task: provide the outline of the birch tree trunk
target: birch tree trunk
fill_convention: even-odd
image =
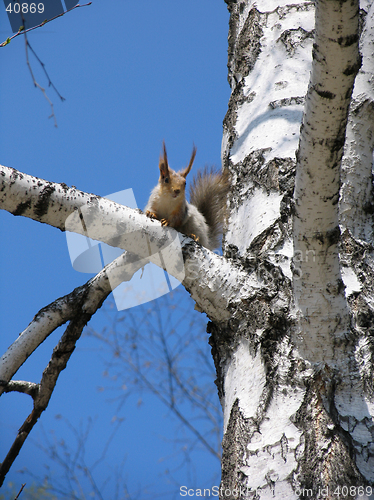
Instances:
[[[212,323],[210,341],[217,371],[217,383],[224,414],[221,498],[287,499],[308,498],[370,498],[374,484],[373,313],[373,199],[372,176],[373,146],[373,69],[374,25],[373,6],[368,3],[359,11],[358,2],[319,1],[290,4],[270,0],[259,3],[226,0],[230,14],[228,76],[232,91],[224,126],[222,150],[223,165],[232,172],[233,187],[230,203],[230,217],[224,243],[224,255],[258,278],[256,296],[237,305],[225,333]],[[362,62],[358,48],[360,18],[362,22],[360,45],[363,62],[352,97],[354,80]]]

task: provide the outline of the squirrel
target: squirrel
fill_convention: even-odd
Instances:
[[[159,160],[160,177],[158,183],[152,191],[144,212],[148,217],[160,220],[163,226],[170,226],[190,237],[205,247],[212,250],[219,246],[226,209],[226,199],[229,188],[229,177],[227,173],[217,172],[213,169],[206,168],[198,172],[190,187],[190,204],[186,199],[186,178],[192,167],[196,154],[196,147],[194,146],[188,166],[177,173],[169,167],[165,145],[163,141],[163,150]]]

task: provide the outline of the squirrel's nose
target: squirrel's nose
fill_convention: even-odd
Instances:
[[[175,195],[178,195],[180,193],[180,189],[175,189],[174,191]]]

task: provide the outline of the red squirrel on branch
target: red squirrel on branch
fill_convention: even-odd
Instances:
[[[206,168],[202,171],[198,171],[190,187],[190,204],[186,199],[185,193],[186,185],[186,178],[192,167],[196,153],[196,147],[194,146],[188,166],[177,173],[169,167],[165,143],[163,143],[163,151],[160,157],[159,164],[160,175],[158,183],[152,191],[145,210],[148,217],[160,220],[163,226],[170,226],[194,239],[207,248],[212,249],[219,247],[225,213],[226,201],[229,185],[229,177],[227,172],[223,173]]]

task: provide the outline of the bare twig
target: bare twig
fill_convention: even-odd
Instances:
[[[20,35],[20,34],[27,33],[35,29],[39,28],[52,21],[79,7],[83,7],[88,6],[92,4],[92,2],[88,2],[88,3],[80,5],[80,4],[75,5],[75,6],[68,10],[48,20],[45,20],[40,24],[36,26],[30,28],[26,30],[22,29],[21,29],[15,34],[11,37],[8,37],[5,41],[0,44],[0,47],[3,47],[9,44],[11,40]]]
[[[85,424],[81,421],[78,426],[76,422],[72,422],[58,414],[57,418],[63,421],[66,427],[63,440],[58,439],[54,431],[46,433],[41,423],[40,429],[43,435],[34,443],[48,458],[48,463],[53,462],[62,470],[51,482],[47,476],[41,477],[26,468],[22,470],[38,484],[47,480],[49,494],[55,493],[56,498],[65,498],[71,500],[86,498],[84,491],[86,487],[85,481],[88,481],[95,494],[95,498],[102,500],[108,496],[103,493],[107,485],[114,486],[117,491],[109,496],[117,500],[125,498],[129,500],[134,497],[125,494],[127,489],[124,477],[123,468],[126,460],[124,459],[118,464],[116,478],[110,476],[103,478],[109,448],[122,424],[122,419],[117,419],[111,434],[108,438],[99,458],[92,462],[94,458],[91,452],[87,451],[87,446],[93,438],[92,434],[96,432],[94,420],[90,416]],[[100,476],[95,472],[100,468]],[[55,435],[52,439],[50,434]]]
[[[20,490],[16,496],[14,500],[17,500],[19,497],[21,493],[26,485],[26,483],[23,483],[21,486]]]
[[[48,80],[48,86],[53,88],[60,99],[62,101],[66,100],[65,99],[58,91],[57,89],[51,80],[45,68],[45,65],[40,59],[37,55],[36,53],[31,46],[28,40],[27,41],[27,45],[28,47],[32,52],[35,57],[38,61],[42,68]],[[31,72],[31,67],[30,70]]]
[[[25,41],[26,61],[35,87],[39,88],[48,102],[51,108],[52,113],[48,118],[54,118],[54,124],[57,129],[57,122],[52,101],[49,98],[46,93],[45,88],[40,85],[36,80],[33,73],[29,59],[28,52],[28,47],[30,49],[41,65],[48,79],[49,86],[52,86],[62,101],[66,100],[60,94],[52,83],[46,70],[44,64],[36,54],[32,48],[28,40],[27,36],[25,31]]]
[[[45,21],[37,26],[24,30],[25,23],[21,10],[22,21],[23,25],[16,34],[9,38],[4,42],[0,46],[1,47],[9,44],[12,39],[20,35],[20,34],[24,34],[25,38],[25,45],[26,57],[27,65],[29,69],[35,87],[39,88],[48,102],[51,108],[51,114],[48,118],[54,118],[54,124],[57,129],[57,122],[52,101],[48,97],[44,87],[41,86],[36,80],[32,70],[31,65],[29,60],[28,49],[30,49],[37,60],[41,66],[48,80],[48,86],[53,88],[59,97],[62,102],[66,99],[60,94],[55,86],[52,82],[45,68],[45,64],[42,62],[33,49],[30,44],[27,37],[27,33],[32,30],[42,26],[47,23],[57,18],[62,16],[68,12],[78,7],[91,5],[92,1],[87,4],[82,5],[78,4],[72,8],[50,19]]]
[[[131,367],[138,376],[141,382],[167,407],[172,411],[183,424],[197,439],[211,454],[220,460],[221,456],[218,450],[213,447],[202,434],[198,428],[192,424],[190,420],[186,418],[186,417],[179,409],[172,398],[170,392],[167,398],[130,360],[127,360],[128,365]]]
[[[194,322],[190,321],[186,332],[181,332],[180,327],[185,318],[180,306],[175,322],[171,320],[172,316],[173,304],[162,303],[161,308],[158,300],[152,304],[152,311],[147,305],[147,312],[138,310],[142,318],[128,311],[114,320],[112,329],[101,334],[90,329],[87,330],[113,352],[113,359],[109,364],[108,370],[115,370],[118,362],[118,378],[126,381],[126,386],[132,382],[131,371],[135,376],[134,383],[139,391],[139,386],[150,391],[164,404],[191,433],[193,437],[192,442],[200,444],[217,459],[221,458],[219,448],[207,434],[217,434],[217,444],[220,440],[219,436],[221,411],[218,403],[214,405],[203,386],[203,378],[209,376],[209,383],[214,376],[211,364],[209,372],[200,372],[204,365],[200,357],[192,371],[189,365],[192,356],[187,346],[194,346],[198,327]],[[209,432],[203,431],[193,419],[209,421]],[[187,401],[195,413],[194,419],[186,417],[185,410]],[[124,319],[126,319],[124,330],[120,333],[116,330]],[[170,309],[166,319],[164,312]],[[122,395],[119,400],[122,406]]]

